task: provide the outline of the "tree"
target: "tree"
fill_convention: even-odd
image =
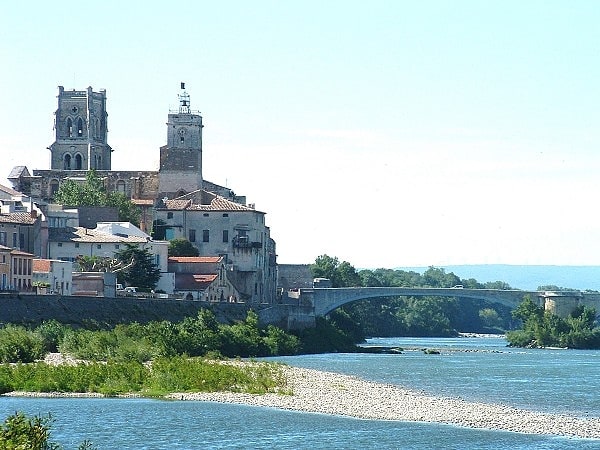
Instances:
[[[341,287],[362,286],[362,279],[351,264],[345,261],[340,263],[338,257],[331,257],[325,254],[316,258],[315,262],[311,267],[312,273],[315,278],[327,278],[331,280],[333,287]]]
[[[54,201],[60,204],[76,207],[77,206],[107,206],[117,208],[120,221],[127,221],[135,224],[139,224],[141,215],[139,208],[134,204],[123,194],[119,192],[107,192],[101,180],[93,169],[86,174],[86,180],[83,184],[70,180],[64,181],[54,196]]]
[[[190,256],[194,257],[199,255],[199,250],[188,240],[184,238],[175,238],[169,242],[169,246],[168,253],[169,256]]]
[[[115,253],[115,258],[124,264],[124,268],[117,272],[117,279],[119,283],[130,286],[135,286],[143,290],[149,291],[155,289],[160,277],[160,270],[154,263],[152,254],[146,249],[141,249],[138,245],[130,244],[125,244],[127,247]]]

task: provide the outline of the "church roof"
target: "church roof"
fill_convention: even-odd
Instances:
[[[6,178],[11,179],[17,179],[21,177],[22,176],[30,176],[29,172],[26,166],[15,166],[11,171],[8,177]]]

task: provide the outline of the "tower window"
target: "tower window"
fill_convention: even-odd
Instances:
[[[70,170],[71,168],[71,155],[69,154],[65,154],[64,157],[64,169],[66,170]]]
[[[82,170],[82,166],[83,166],[82,162],[82,158],[81,154],[77,154],[75,157],[75,166],[76,170]]]
[[[180,139],[180,143],[183,144],[184,144],[184,140],[185,140],[183,136],[181,136]]]
[[[66,121],[67,129],[67,133],[68,137],[72,137],[73,135],[73,124],[71,118],[67,118],[67,123]]]
[[[80,118],[79,117],[77,124],[77,135],[78,137],[82,137],[83,135],[83,120]]]

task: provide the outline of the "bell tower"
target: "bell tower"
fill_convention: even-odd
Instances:
[[[178,110],[171,110],[168,115],[167,130],[167,145],[160,147],[159,191],[165,193],[174,193],[178,195],[202,189],[202,118],[199,111],[193,111],[190,106],[190,97],[185,88],[185,83],[182,82],[179,96],[179,105]]]
[[[63,86],[59,86],[58,103],[58,108],[55,113],[55,142],[48,148],[51,153],[51,170],[111,170],[111,155],[112,149],[107,143],[107,131],[106,91],[94,92],[90,86],[85,91],[65,91]]]

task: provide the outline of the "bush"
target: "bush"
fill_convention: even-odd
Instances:
[[[42,338],[36,333],[19,326],[8,325],[4,328],[0,329],[0,362],[4,363],[7,362],[11,363],[20,362],[31,362],[44,356],[44,346]]]

